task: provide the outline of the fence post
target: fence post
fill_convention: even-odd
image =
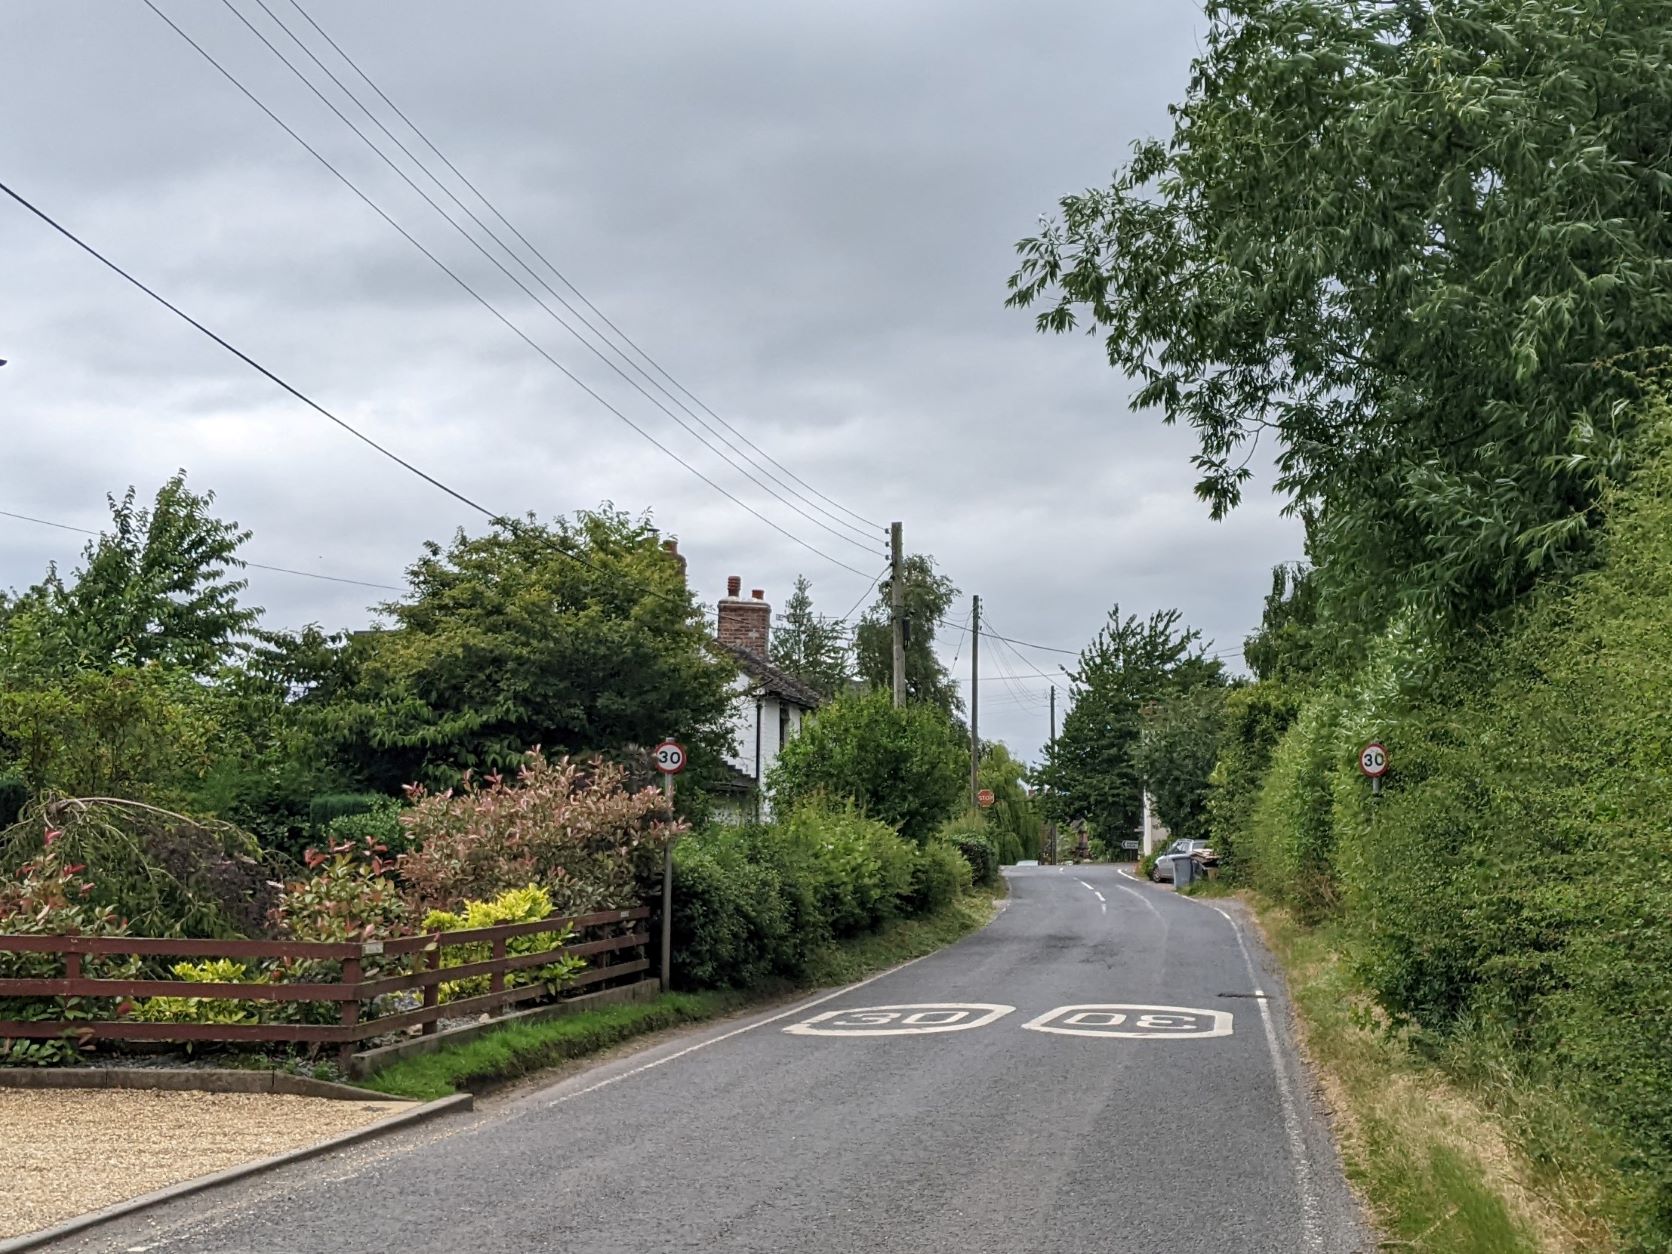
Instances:
[[[64,971],[66,979],[73,980],[81,978],[83,974],[82,963],[82,955],[78,952],[64,952]]]
[[[438,1012],[440,993],[440,982],[438,978],[423,987],[423,1007],[426,1012]],[[442,946],[438,935],[436,942],[427,952],[426,963],[428,971],[432,973],[438,972],[441,967]],[[436,1013],[422,1024],[421,1035],[434,1035],[438,1030],[440,1014]]]
[[[505,974],[502,969],[496,969],[490,975],[490,994],[503,994],[506,986]],[[493,961],[498,962],[505,960],[507,948],[506,939],[502,936],[495,938],[492,942],[491,956]],[[492,1006],[489,1013],[497,1015],[501,1008],[502,1002]]]
[[[358,1025],[360,1009],[358,989],[354,997],[340,1002],[340,1023],[346,1030]],[[341,982],[346,985],[359,985],[362,975],[362,958],[352,957],[344,960],[342,966]],[[338,1064],[343,1073],[347,1073],[356,1042],[345,1038],[338,1046]]]

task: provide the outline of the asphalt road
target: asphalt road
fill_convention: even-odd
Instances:
[[[1111,867],[1017,869],[1008,906],[992,925],[955,946],[851,988],[680,1035],[470,1115],[192,1198],[53,1247],[61,1252],[395,1251],[452,1254],[731,1251],[1119,1252],[1232,1254],[1372,1251],[1289,1036],[1281,986],[1251,932],[1218,907],[1139,884]]]

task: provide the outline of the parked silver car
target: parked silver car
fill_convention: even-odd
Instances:
[[[1188,858],[1191,854],[1209,849],[1209,842],[1201,840],[1176,839],[1155,859],[1149,876],[1153,882],[1171,881],[1175,880],[1174,859],[1181,857]]]

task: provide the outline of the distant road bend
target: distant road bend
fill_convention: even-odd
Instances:
[[[1015,869],[1007,908],[990,927],[946,950],[843,990],[669,1038],[532,1092],[485,1103],[479,1111],[213,1191],[52,1246],[53,1250],[220,1254],[259,1251],[415,1254],[751,1252],[1122,1252],[1128,1254],[1332,1254],[1373,1250],[1287,1032],[1288,1006],[1268,957],[1229,909],[1160,892],[1104,866]]]

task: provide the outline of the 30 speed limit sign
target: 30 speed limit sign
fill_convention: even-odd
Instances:
[[[666,775],[675,775],[683,772],[687,764],[687,756],[684,747],[676,741],[666,740],[656,746],[653,751],[653,759],[656,769]]]
[[[1379,779],[1387,772],[1389,765],[1388,752],[1380,742],[1371,742],[1362,748],[1359,755],[1359,768],[1362,774],[1373,780]]]

